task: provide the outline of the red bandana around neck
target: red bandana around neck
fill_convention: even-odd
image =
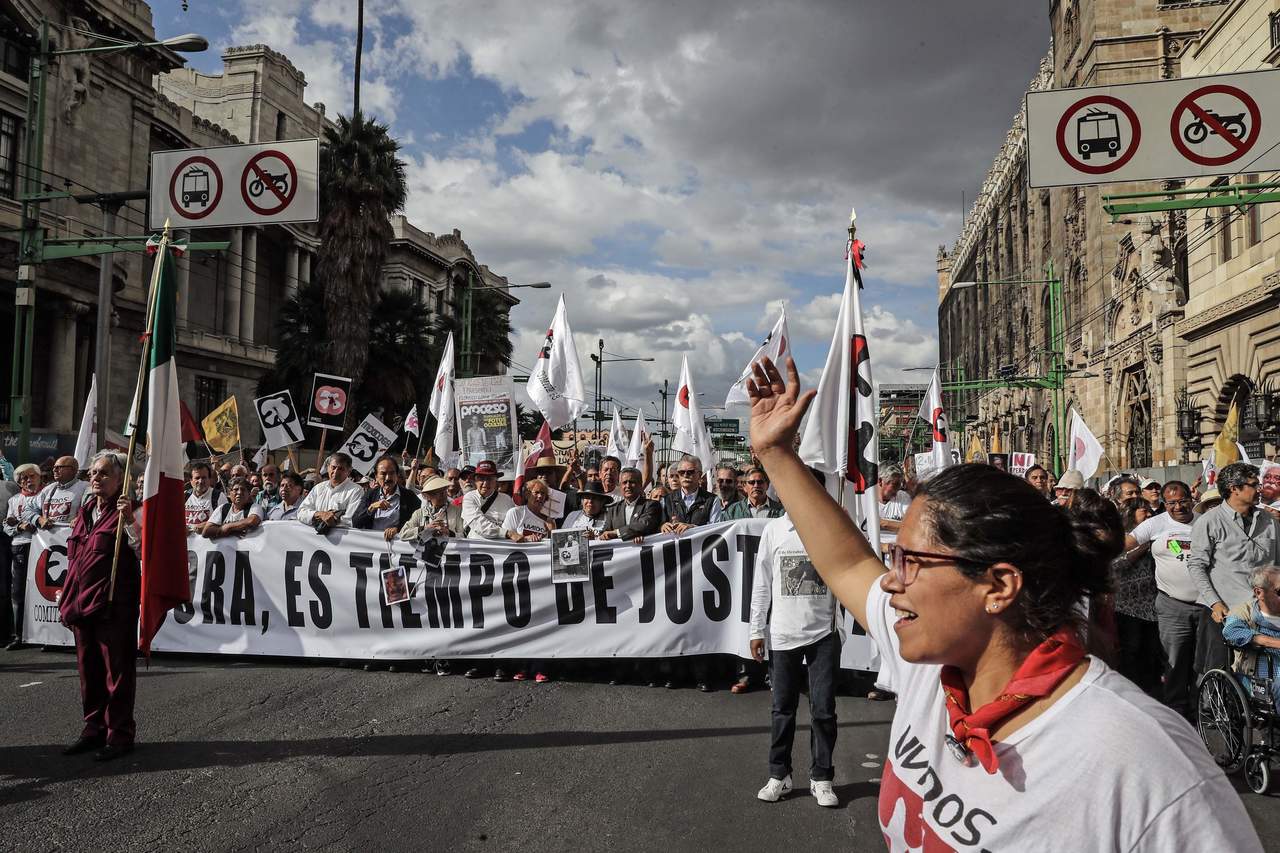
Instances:
[[[1035,699],[1049,694],[1066,679],[1085,656],[1085,652],[1075,631],[1065,625],[1037,646],[1023,662],[997,698],[970,713],[968,692],[959,669],[945,665],[941,671],[941,679],[951,730],[956,740],[975,755],[984,769],[992,775],[998,770],[998,763],[990,733],[1000,723]]]

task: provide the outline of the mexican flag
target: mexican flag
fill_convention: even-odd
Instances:
[[[141,541],[142,575],[139,648],[149,654],[151,641],[171,608],[190,600],[185,535],[183,476],[183,448],[177,377],[175,361],[177,280],[172,250],[162,240],[155,256],[156,270],[153,274],[149,361],[145,392],[147,411],[145,423],[149,451],[144,476]]]

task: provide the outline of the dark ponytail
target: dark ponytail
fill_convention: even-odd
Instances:
[[[1078,490],[1072,511],[1047,503],[1042,494],[1024,480],[982,463],[949,466],[922,485],[917,496],[925,499],[931,539],[964,559],[957,566],[968,577],[979,578],[989,566],[1005,561],[1021,570],[1024,585],[1010,616],[1020,622],[1020,632],[1028,642],[1039,642],[1065,624],[1081,627],[1084,621],[1079,609],[1082,599],[1109,591],[1109,563],[1123,548],[1124,534],[1117,508],[1091,490]]]

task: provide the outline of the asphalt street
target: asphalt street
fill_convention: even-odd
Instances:
[[[0,654],[1,719],[5,736],[0,752],[0,850],[522,850],[884,850],[874,811],[892,704],[840,697],[836,788],[841,807],[822,810],[807,793],[808,717],[802,706],[795,756],[797,792],[779,804],[759,803],[754,794],[767,777],[769,694],[763,690],[745,695],[560,681],[542,685],[345,669],[317,663],[158,656],[139,675],[139,748],[109,765],[59,753],[79,733],[78,682],[72,655],[33,649]],[[1280,803],[1245,793],[1245,801],[1271,851],[1280,851]]]

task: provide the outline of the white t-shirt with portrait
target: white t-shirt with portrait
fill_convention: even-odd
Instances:
[[[214,510],[228,502],[224,493],[211,487],[203,495],[198,496],[193,492],[187,497],[184,508],[186,524],[189,527],[199,527],[209,521]]]
[[[1251,853],[1262,850],[1252,823],[1239,798],[1190,725],[1095,657],[1081,680],[1038,717],[995,746],[1000,768],[992,775],[975,762],[967,767],[954,756],[943,739],[950,730],[937,665],[907,663],[900,655],[889,596],[876,583],[867,598],[868,630],[881,652],[880,682],[899,694],[879,794],[878,819],[890,853],[909,851],[1018,851],[1022,853],[1059,853],[1065,850],[1126,853],[1215,850]],[[929,630],[925,624],[915,624],[909,630]]]
[[[1186,563],[1191,551],[1192,527],[1190,523],[1178,522],[1166,512],[1148,518],[1133,529],[1131,534],[1139,545],[1151,543],[1150,552],[1155,562],[1155,577],[1157,588],[1168,596],[1187,603],[1196,603],[1199,596],[1198,586],[1189,574]]]

